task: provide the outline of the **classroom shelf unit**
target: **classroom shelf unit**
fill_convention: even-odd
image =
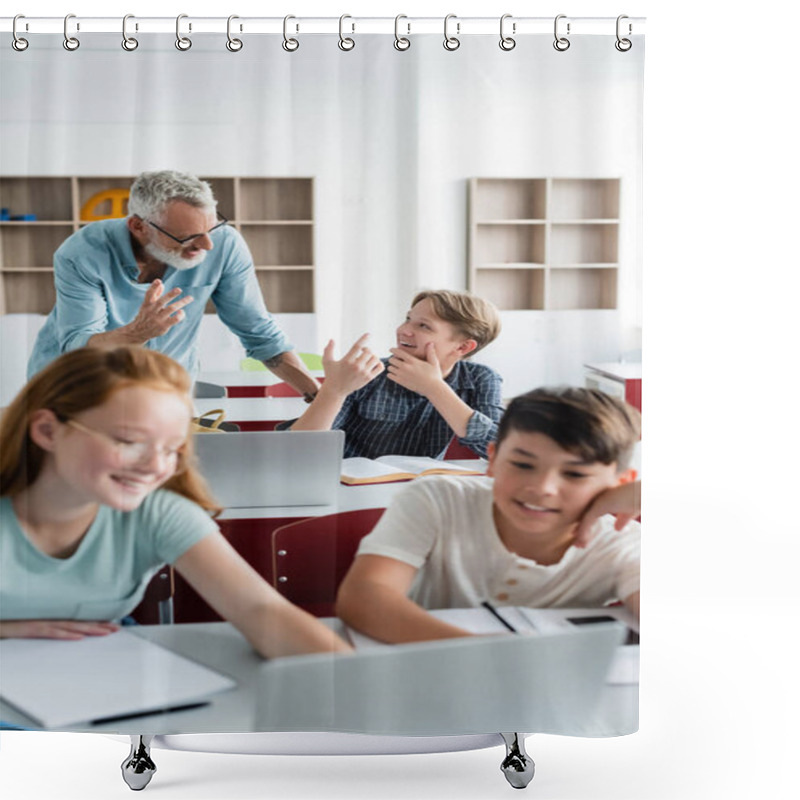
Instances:
[[[257,277],[269,309],[275,313],[314,313],[314,178],[242,177],[212,177],[203,179],[210,181],[218,202],[218,209],[243,236],[252,252]],[[0,220],[0,313],[49,313],[55,301],[52,270],[53,253],[66,238],[88,222],[81,219],[81,210],[86,202],[96,194],[111,189],[129,189],[134,177],[65,176],[61,177],[0,177],[0,205],[10,217],[35,215],[35,219]],[[112,214],[112,200],[97,209],[100,214]],[[121,216],[127,211],[123,208],[115,215]]]
[[[471,178],[469,185],[469,244],[468,289],[494,303],[502,310],[611,309],[617,308],[617,285],[619,265],[620,183],[619,178]]]

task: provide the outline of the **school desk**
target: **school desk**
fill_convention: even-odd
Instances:
[[[299,393],[272,372],[266,371],[201,371],[196,378],[199,381],[225,388],[228,398],[264,397],[275,393],[274,397],[298,397]],[[324,372],[312,370],[310,374],[318,379],[324,378]]]
[[[273,430],[278,422],[294,419],[302,415],[308,406],[301,397],[223,397],[221,398],[195,398],[194,403],[196,413],[200,414],[217,409],[222,409],[225,413],[225,421],[237,423],[242,431],[254,431]]]
[[[269,670],[265,671],[266,662],[258,656],[240,633],[227,622],[212,623],[142,626],[129,629],[137,634],[233,678],[237,684],[236,688],[213,695],[207,705],[189,710],[135,717],[125,721],[69,728],[73,731],[130,734],[237,733],[270,730],[270,719],[291,720],[292,709],[279,709],[273,704],[281,702],[264,682],[271,680]],[[638,725],[638,683],[605,683],[598,703],[581,712],[574,734],[593,736],[623,735],[635,731]],[[443,673],[456,673],[465,669],[464,659],[487,655],[444,646],[438,654]],[[4,721],[24,727],[33,727],[29,718],[0,699],[0,716]],[[321,691],[330,676],[330,656],[317,656],[321,663],[310,668],[319,679]],[[297,716],[313,719],[314,725],[300,730],[325,730],[326,724],[323,712],[310,708]],[[427,721],[425,708],[419,708],[419,726],[421,730],[438,725],[448,728],[447,716]],[[325,624],[346,637],[345,628],[338,619],[324,619]],[[487,637],[482,641],[489,650],[502,641],[499,637]],[[464,697],[441,701],[456,708]],[[478,718],[489,719],[494,712],[487,709],[485,717],[478,711]],[[534,639],[538,638],[508,636],[501,639]],[[266,699],[274,705],[271,710],[265,707]],[[282,724],[278,731],[292,729]],[[482,609],[471,609],[476,614],[482,614]],[[491,744],[500,744],[495,735]],[[288,680],[283,673],[279,679]],[[461,643],[467,640],[448,640]]]

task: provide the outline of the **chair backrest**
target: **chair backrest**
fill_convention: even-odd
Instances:
[[[173,566],[167,565],[157,572],[150,581],[141,602],[131,615],[139,624],[172,624],[174,620],[174,610],[173,599],[175,588],[175,576]]]
[[[444,458],[447,460],[472,459],[478,459],[481,457],[471,449],[466,446],[459,443],[457,438],[454,437],[449,444],[446,450]]]
[[[306,519],[277,528],[272,534],[272,556],[276,590],[291,602],[318,616],[334,616],[336,592],[353,560],[360,541],[377,523],[385,509],[376,508],[351,511]]]

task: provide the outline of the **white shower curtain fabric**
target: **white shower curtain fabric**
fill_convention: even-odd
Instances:
[[[330,337],[342,348],[368,330],[374,350],[386,354],[413,295],[422,288],[466,289],[470,219],[470,179],[616,181],[612,299],[595,303],[579,298],[572,307],[502,308],[503,334],[477,358],[502,373],[506,398],[539,385],[584,384],[584,364],[639,357],[641,344],[641,189],[643,37],[627,53],[616,50],[612,27],[609,36],[573,36],[569,51],[557,52],[549,36],[521,37],[512,52],[499,49],[497,36],[466,36],[456,52],[445,51],[441,36],[415,36],[407,52],[396,51],[389,35],[360,35],[352,52],[341,52],[334,36],[304,36],[296,52],[286,53],[277,36],[247,36],[240,52],[227,51],[224,34],[196,36],[190,51],[178,52],[171,34],[142,35],[136,52],[123,51],[118,34],[86,34],[75,52],[64,51],[61,36],[37,35],[26,53],[0,48],[1,177],[84,176],[132,176],[146,170],[175,169],[203,176],[314,177],[314,306],[318,353]],[[580,704],[598,700],[576,693],[574,707],[554,711],[543,696],[521,693],[519,714],[509,713],[506,725],[494,712],[485,725],[467,713],[441,710],[439,727],[429,721],[416,727],[402,716],[403,704],[389,699],[382,715],[375,695],[363,717],[340,704],[359,672],[308,657],[297,664],[298,674],[316,675],[296,725],[284,717],[280,729],[423,735],[525,730],[596,736],[626,734],[636,729],[637,690],[620,686],[606,691],[604,718],[580,719]],[[529,646],[505,643],[472,664],[477,672],[457,677],[466,693],[482,684],[499,705],[515,681],[525,681],[526,663],[513,660]],[[293,679],[290,661],[272,673],[273,686],[303,705],[303,687]],[[407,662],[435,672],[436,645],[413,647]],[[557,653],[545,672],[549,680],[570,679],[569,652]],[[258,728],[270,731],[270,710],[261,703]],[[385,673],[400,679],[389,660]]]

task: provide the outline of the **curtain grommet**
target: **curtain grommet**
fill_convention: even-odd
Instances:
[[[129,19],[134,19],[134,15],[130,14],[126,14],[123,18],[122,27],[122,40],[121,45],[124,50],[131,52],[137,49],[139,44],[138,40],[136,38],[128,36],[127,29],[127,24]],[[136,28],[138,31],[138,24]]]
[[[621,23],[623,19],[629,19],[628,15],[621,15],[617,17],[616,24],[616,37],[615,48],[620,52],[628,52],[632,47],[632,41],[628,38],[622,37],[620,33],[621,27]],[[632,31],[632,27],[631,23],[628,23],[628,35],[631,35]]]
[[[555,17],[554,24],[554,37],[553,48],[560,52],[564,52],[569,49],[571,42],[567,37],[570,33],[570,23],[567,21],[566,28],[566,36],[559,35],[559,21],[562,19],[567,19],[567,15],[560,14]]]
[[[401,37],[399,33],[399,21],[402,19],[407,19],[406,15],[402,14],[395,17],[395,28],[394,33],[395,39],[393,44],[395,49],[401,52],[407,51],[411,47],[411,42],[409,38],[407,38],[410,33],[410,23],[406,23],[407,27],[407,37]]]
[[[339,20],[339,38],[338,45],[339,49],[345,52],[348,52],[353,50],[355,46],[355,40],[351,37],[345,37],[343,31],[344,19],[352,19],[352,16],[348,14],[343,14]],[[353,34],[355,31],[355,24],[351,23]]]
[[[233,37],[231,31],[231,24],[234,19],[239,19],[238,15],[232,15],[228,17],[227,24],[227,36],[226,47],[229,52],[239,52],[243,47],[243,43],[241,39]],[[241,25],[240,30],[241,32]]]
[[[188,18],[188,14],[179,14],[176,19],[176,36],[175,47],[180,51],[184,52],[188,50],[192,47],[192,40],[188,37],[182,35],[180,29],[180,24],[182,19]],[[191,23],[189,26],[189,30],[191,33]]]
[[[67,14],[64,19],[64,40],[62,44],[65,50],[73,52],[79,48],[81,42],[75,37],[69,35],[68,26],[69,20],[76,18],[76,14]],[[76,30],[79,30],[79,25],[76,24]]]
[[[283,38],[282,47],[287,52],[293,52],[297,50],[300,44],[297,38],[288,37],[288,21],[297,18],[291,14],[284,17],[283,28]],[[296,26],[296,30],[299,30],[299,26]]]
[[[28,48],[29,44],[28,40],[20,36],[17,31],[17,24],[19,19],[25,19],[24,15],[19,14],[14,16],[12,26],[12,48],[18,52],[23,52]]]
[[[456,36],[450,36],[448,31],[449,25],[449,21],[452,19],[457,19],[456,14],[447,14],[444,20],[444,36],[443,47],[450,52],[457,50],[460,46],[461,42],[457,37],[460,32],[460,23],[456,21]]]
[[[516,40],[511,36],[505,35],[505,21],[512,18],[512,14],[503,14],[500,20],[500,37],[499,46],[501,50],[508,52],[514,49],[516,45]],[[512,22],[512,34],[516,34],[516,24]]]

